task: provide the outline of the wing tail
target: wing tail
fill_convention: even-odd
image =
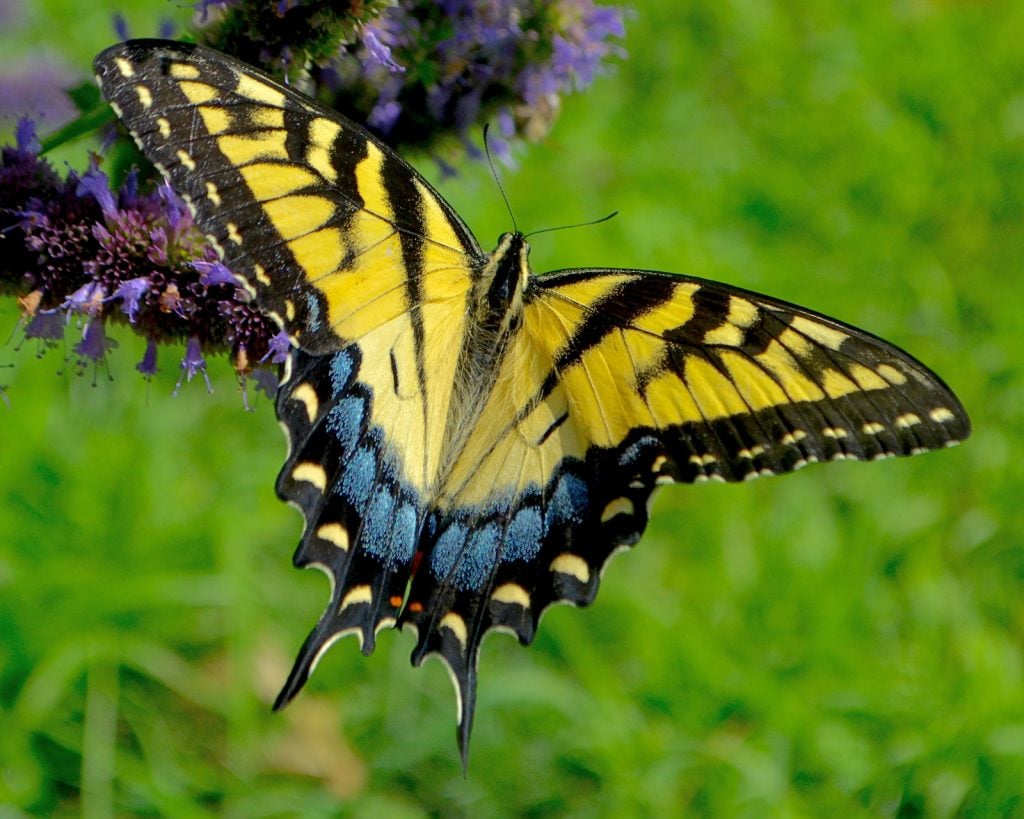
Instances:
[[[470,740],[475,712],[477,687],[477,673],[481,633],[468,631],[472,624],[467,624],[467,619],[451,610],[437,623],[426,624],[414,617],[408,621],[418,629],[418,642],[410,657],[413,666],[418,667],[431,656],[438,657],[449,673],[456,695],[456,707],[457,721],[456,736],[464,771],[467,769]]]
[[[647,521],[646,501],[656,484],[657,475],[648,468],[662,450],[654,438],[631,448],[624,461],[619,452],[594,453],[586,463],[564,463],[543,488],[537,486],[517,496],[509,495],[486,511],[470,507],[451,509],[429,526],[431,546],[415,575],[399,623],[414,626],[418,640],[410,660],[417,666],[430,656],[438,656],[449,670],[457,695],[459,747],[466,761],[476,699],[477,668],[482,640],[491,630],[512,633],[524,646],[532,641],[545,608],[558,601],[584,607],[595,600],[604,563],[616,549],[634,544]],[[624,468],[636,476],[631,487],[621,487],[602,478],[620,475]]]

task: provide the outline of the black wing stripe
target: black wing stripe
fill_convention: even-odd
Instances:
[[[629,326],[634,319],[670,301],[677,290],[671,281],[659,279],[646,280],[640,276],[613,289],[592,304],[579,306],[584,308],[585,317],[565,343],[557,358],[554,369],[563,370],[580,361],[584,353],[601,343],[608,334],[622,326]]]

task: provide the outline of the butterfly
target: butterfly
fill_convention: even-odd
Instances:
[[[505,629],[530,644],[543,611],[556,601],[585,606],[595,598],[602,568],[614,550],[635,544],[647,523],[651,492],[663,484],[742,480],[789,472],[819,461],[880,459],[950,446],[970,434],[968,415],[947,386],[915,358],[869,333],[785,301],[694,277],[631,269],[570,269],[535,276],[528,263],[529,245],[519,232],[502,235],[494,252],[485,253],[463,221],[420,174],[377,138],[335,112],[235,59],[195,45],[142,39],[113,46],[95,59],[100,88],[143,152],[192,209],[196,221],[244,287],[293,340],[275,405],[290,445],[276,488],[306,519],[293,563],[323,569],[333,583],[329,605],[305,642],[274,707],[280,708],[297,694],[328,647],[343,635],[355,635],[367,655],[383,628],[411,626],[417,634],[412,663],[438,654],[452,674],[458,701],[458,742],[465,761],[474,711],[479,647],[488,630]]]

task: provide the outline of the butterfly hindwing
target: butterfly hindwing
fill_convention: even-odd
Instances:
[[[278,398],[278,415],[289,437],[289,455],[278,479],[278,495],[299,507],[305,517],[305,529],[294,559],[296,567],[320,567],[331,580],[331,597],[323,616],[306,641],[289,678],[277,701],[278,708],[297,694],[324,650],[342,635],[355,634],[364,653],[372,652],[378,630],[395,624],[404,599],[410,568],[417,546],[423,512],[423,499],[404,477],[382,429],[372,422],[372,392],[358,377],[363,362],[359,347],[353,345],[329,355],[311,355],[299,350],[293,352]]]

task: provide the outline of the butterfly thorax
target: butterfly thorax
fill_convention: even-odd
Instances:
[[[474,326],[500,337],[513,330],[522,313],[523,303],[523,294],[529,275],[529,246],[521,233],[506,233],[501,236],[494,252],[488,258],[473,289]]]
[[[470,435],[492,389],[499,365],[509,348],[509,342],[521,325],[524,306],[524,292],[530,273],[528,258],[530,248],[523,235],[517,232],[502,234],[494,251],[480,268],[469,298],[469,331],[460,350],[453,398],[445,436],[446,465],[450,466],[462,451],[466,438]],[[443,464],[439,477],[442,481],[447,470]]]

